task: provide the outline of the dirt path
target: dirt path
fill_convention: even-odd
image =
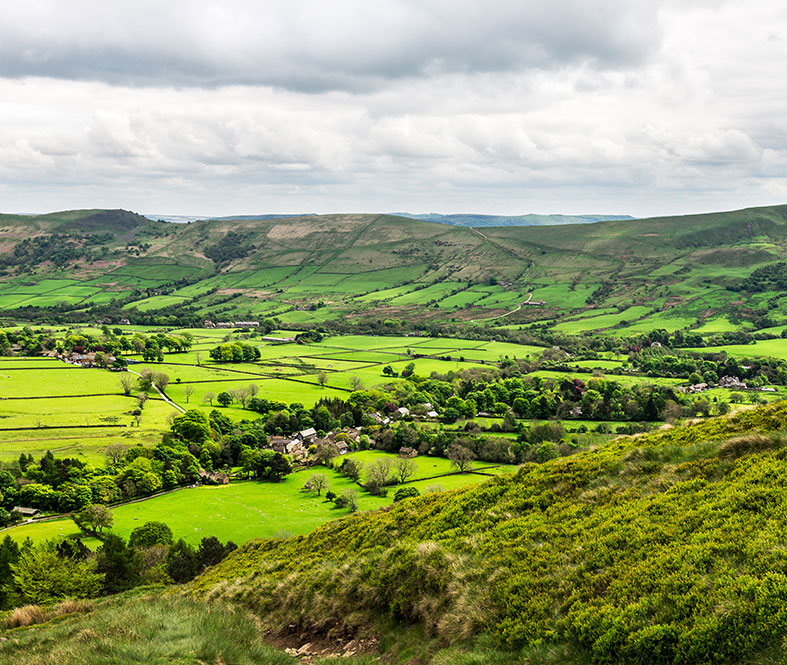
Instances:
[[[185,413],[185,410],[169,398],[154,383],[153,387],[163,400],[182,413]],[[128,372],[137,376],[141,378],[141,374],[129,369],[127,369]]]
[[[527,299],[518,305],[515,309],[500,315],[495,316],[491,317],[478,319],[474,319],[470,320],[470,323],[475,323],[481,321],[489,321],[505,317],[515,313],[521,310],[523,306],[530,302],[532,298],[532,292],[529,292]]]

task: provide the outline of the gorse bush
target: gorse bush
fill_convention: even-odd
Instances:
[[[285,541],[251,542],[195,582],[195,591],[216,598],[234,598],[254,608],[272,630],[283,622],[320,629],[349,630],[373,616],[419,625],[446,644],[486,632],[499,649],[540,651],[543,662],[564,662],[567,657],[598,663],[695,663],[740,661],[752,658],[787,635],[787,557],[783,554],[787,452],[780,432],[787,426],[787,406],[781,404],[634,438],[620,438],[600,448],[541,464],[526,464],[513,476],[494,478],[483,485],[401,501],[389,509],[333,521],[307,536]]]

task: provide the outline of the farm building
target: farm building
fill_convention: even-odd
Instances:
[[[21,516],[25,518],[31,518],[36,516],[40,513],[39,509],[27,507],[19,506],[15,506],[12,511],[17,513]]]
[[[317,431],[313,428],[309,428],[297,433],[296,438],[302,441],[306,441],[311,442],[317,435]]]

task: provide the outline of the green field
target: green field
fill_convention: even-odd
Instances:
[[[169,525],[175,536],[197,545],[203,537],[214,535],[223,541],[232,540],[239,544],[253,538],[269,538],[305,534],[329,520],[348,514],[348,510],[338,509],[328,499],[301,491],[303,484],[314,473],[323,473],[329,477],[329,488],[337,494],[348,488],[359,492],[359,510],[371,510],[391,504],[391,497],[375,497],[365,492],[350,480],[329,469],[317,468],[288,475],[281,483],[239,482],[224,486],[208,486],[180,490],[161,496],[113,508],[114,526],[112,531],[127,538],[134,528],[152,520],[163,521]],[[20,542],[28,537],[35,542],[58,536],[66,536],[80,532],[71,520],[56,520],[22,525],[5,531]],[[486,481],[488,477],[475,474],[456,474],[413,484],[423,491],[431,485],[439,484],[445,490]],[[419,460],[419,476],[429,475],[433,458],[424,461]],[[435,468],[444,474],[449,472],[447,460],[434,458]],[[383,453],[357,453],[369,460],[375,457],[394,457]],[[510,471],[516,468],[509,466],[498,470]]]

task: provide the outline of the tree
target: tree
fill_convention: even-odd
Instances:
[[[153,371],[145,369],[141,372],[137,380],[138,382],[139,389],[143,391],[148,391],[152,389],[153,383]]]
[[[315,491],[319,497],[322,491],[328,487],[328,477],[324,474],[313,474],[306,482],[303,487],[308,491]]]
[[[9,586],[9,594],[16,604],[43,604],[67,598],[96,597],[101,591],[105,576],[97,571],[97,564],[94,558],[84,559],[78,556],[59,556],[56,542],[49,541],[38,547],[33,547],[22,552],[17,562],[11,565],[11,582]]]
[[[365,487],[372,493],[380,493],[383,487],[389,484],[392,465],[390,459],[382,458],[367,466]]]
[[[457,469],[461,473],[466,472],[470,467],[475,456],[471,450],[465,446],[458,443],[453,443],[446,449],[446,456],[451,462],[452,467]]]
[[[128,453],[128,448],[126,445],[119,443],[113,443],[108,446],[105,451],[105,455],[108,463],[111,466],[118,466],[123,463]]]
[[[168,525],[159,521],[150,521],[140,526],[135,528],[131,533],[129,540],[129,546],[136,548],[147,548],[156,545],[171,545],[173,541],[172,532]]]
[[[335,446],[329,442],[321,442],[316,445],[316,449],[312,455],[316,462],[323,465],[328,466],[331,459],[337,456],[337,451]]]
[[[123,390],[124,396],[130,396],[135,382],[131,374],[124,373],[119,377],[119,381]]]
[[[102,546],[98,550],[96,555],[97,571],[104,575],[103,591],[107,594],[112,594],[127,590],[139,584],[140,576],[141,561],[133,549],[128,546],[122,537],[114,534],[108,534],[105,538]]]
[[[241,451],[238,459],[238,463],[247,478],[256,471],[260,460],[260,452],[245,446]]]
[[[160,372],[154,372],[153,375],[153,382],[156,387],[162,392],[164,392],[169,384],[170,378],[167,374]]]
[[[353,374],[350,378],[350,385],[353,391],[358,391],[363,390],[363,383],[359,376]]]
[[[224,391],[219,393],[216,399],[220,406],[225,407],[232,403],[233,399],[231,395],[228,392]]]
[[[245,409],[248,401],[251,399],[251,392],[248,387],[245,388],[234,390],[229,391],[230,396],[237,402],[240,404],[243,409]]]
[[[206,441],[211,440],[212,436],[209,419],[205,413],[196,409],[189,409],[184,413],[174,418],[171,427],[172,432],[184,441],[195,443],[202,443]]]
[[[357,492],[351,489],[345,489],[334,501],[337,506],[346,508],[352,512],[356,512],[358,509],[358,496]]]
[[[186,403],[188,404],[190,398],[193,394],[195,389],[192,385],[186,385],[184,388],[184,394]]]
[[[195,364],[198,366],[202,365],[201,364],[201,354],[198,350],[196,353],[195,351]]]
[[[360,478],[363,467],[363,462],[352,457],[345,457],[339,469],[340,473],[357,482]]]
[[[268,480],[278,482],[286,475],[290,474],[293,471],[289,461],[279,452],[275,453],[268,466],[267,475]]]
[[[415,487],[403,487],[398,489],[395,493],[393,499],[395,503],[407,498],[415,497],[420,496],[420,491]]]
[[[210,392],[206,392],[204,396],[203,395],[202,403],[209,403],[212,407],[213,403],[213,400],[216,399],[216,395],[214,392],[208,391]]]
[[[100,504],[96,504],[88,506],[78,513],[73,515],[72,519],[81,530],[94,533],[100,535],[105,528],[111,528],[114,522],[112,514],[108,507]]]
[[[325,371],[320,371],[317,375],[317,380],[321,388],[324,388],[327,381],[327,375]]]
[[[167,571],[172,580],[178,583],[184,583],[193,579],[200,571],[201,567],[195,549],[181,538],[170,549],[167,558]]]
[[[229,552],[235,549],[234,544],[230,542],[225,546],[214,536],[201,538],[200,544],[197,550],[197,557],[199,562],[202,567],[212,566],[217,564],[225,558]]]
[[[399,484],[405,483],[408,479],[414,475],[417,470],[417,463],[412,459],[398,458],[394,464],[394,472]]]
[[[6,597],[7,593],[5,589],[6,585],[11,581],[11,565],[17,562],[21,554],[19,545],[16,542],[10,535],[6,535],[0,544],[0,608],[6,609],[8,605]]]

